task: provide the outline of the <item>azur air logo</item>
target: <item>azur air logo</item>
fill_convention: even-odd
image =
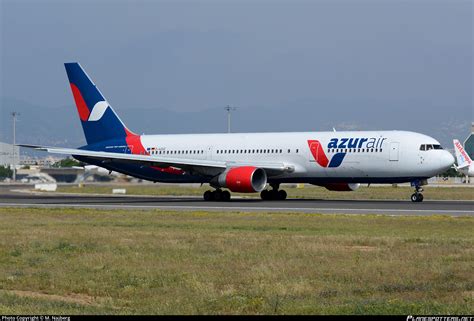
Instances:
[[[312,155],[318,164],[323,167],[336,167],[340,166],[346,154],[347,153],[343,152],[337,153],[333,155],[330,161],[329,160],[325,153],[324,148],[318,140],[308,140],[308,145],[312,154]]]
[[[350,149],[370,149],[374,148],[377,149],[382,148],[382,144],[387,138],[378,137],[380,138],[371,137],[373,138],[332,138],[328,144],[326,149],[331,149],[342,150],[333,154],[330,160],[329,160],[321,143],[317,140],[308,140],[308,145],[315,160],[320,166],[328,168],[334,168],[340,166],[347,153],[345,150]]]

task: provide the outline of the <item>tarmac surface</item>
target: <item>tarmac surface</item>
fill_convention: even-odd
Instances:
[[[29,192],[23,187],[19,188],[11,185],[2,185],[0,189],[0,207],[82,208],[107,209],[131,209],[142,210],[153,209],[186,210],[239,211],[277,211],[301,213],[346,214],[412,215],[418,215],[422,216],[433,215],[464,216],[474,216],[474,201],[434,201],[426,200],[421,203],[412,203],[407,197],[407,201],[389,200],[343,200],[309,199],[290,199],[283,201],[264,201],[257,199],[235,198],[228,202],[206,202],[200,197],[190,196],[186,197],[107,195],[69,194],[34,192]]]

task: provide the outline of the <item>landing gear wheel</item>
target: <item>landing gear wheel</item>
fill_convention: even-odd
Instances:
[[[204,192],[203,197],[205,201],[229,201],[231,198],[231,193],[228,191],[223,191],[219,189],[218,189],[214,191],[208,191]]]
[[[285,200],[287,196],[287,195],[286,191],[282,190],[273,189],[271,190],[263,190],[260,194],[262,200]]]
[[[213,199],[213,195],[211,191],[207,190],[209,191],[204,192],[203,197],[205,201],[211,201]]]
[[[213,200],[216,201],[221,201],[222,199],[222,191],[220,190],[215,190],[213,193]]]
[[[279,190],[277,196],[278,194],[278,200],[285,200],[287,196],[287,194],[285,190]]]
[[[415,193],[411,195],[411,201],[414,202],[422,202],[424,197],[423,196],[421,193]]]
[[[221,195],[223,201],[230,201],[231,197],[231,196],[230,192],[226,191],[223,191]]]

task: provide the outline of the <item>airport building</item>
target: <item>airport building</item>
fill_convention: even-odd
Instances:
[[[474,159],[474,122],[472,122],[471,127],[471,133],[466,139],[464,142],[464,148],[468,154],[471,158],[472,159]]]
[[[46,157],[41,157],[43,158],[37,157],[21,157],[20,161],[20,165],[25,166],[35,166],[46,167],[50,167],[55,163],[61,160],[63,158],[58,157],[48,156]]]
[[[0,166],[8,166],[14,164],[19,164],[19,146],[13,147],[13,145],[0,142]]]

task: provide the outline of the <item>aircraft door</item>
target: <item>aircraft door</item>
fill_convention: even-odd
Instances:
[[[398,161],[399,159],[399,142],[392,142],[390,145],[390,151],[389,160],[392,161]]]
[[[206,149],[206,159],[208,160],[212,160],[212,156],[213,150],[212,146],[207,146]]]

